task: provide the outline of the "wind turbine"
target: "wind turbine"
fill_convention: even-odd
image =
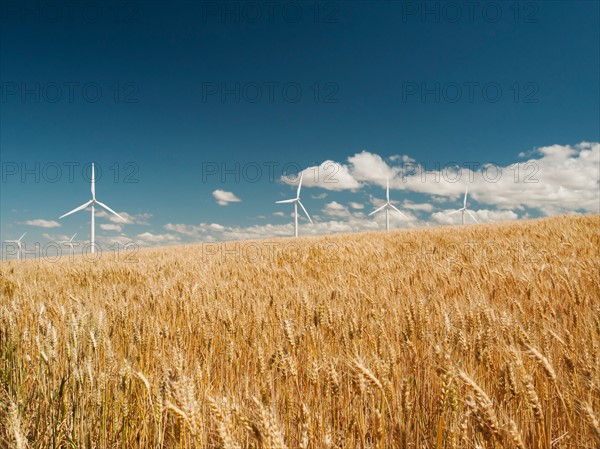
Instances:
[[[91,249],[91,253],[95,253],[95,204],[97,204],[119,218],[126,223],[127,220],[114,211],[106,205],[96,199],[95,194],[95,178],[94,163],[92,163],[91,189],[92,199],[82,205],[63,215],[58,218],[61,219],[80,210],[82,210],[91,205],[91,236],[90,241]]]
[[[461,212],[462,219],[462,223],[464,226],[464,215],[466,211],[476,223],[480,223],[479,222],[475,217],[467,208],[467,206],[468,184],[467,186],[465,192],[463,204],[463,207],[457,210],[448,213],[448,215],[451,215],[456,213]]]
[[[76,232],[68,241],[64,241],[60,243],[65,244],[69,246],[70,248],[70,254],[72,257],[74,249],[73,240],[77,234]]]
[[[26,233],[23,233],[19,239],[17,240],[6,240],[5,243],[13,243],[17,245],[18,251],[18,259],[21,260],[22,258],[22,240]]]
[[[301,173],[299,182],[297,190],[297,194],[295,198],[286,200],[277,201],[276,204],[289,203],[294,203],[294,213],[295,233],[295,237],[298,237],[298,206],[299,204],[306,215],[311,224],[313,223],[307,211],[301,202],[300,198],[300,194],[303,176],[303,173]]]
[[[398,209],[390,202],[389,185],[389,177],[386,180],[386,203],[382,206],[370,213],[369,216],[373,215],[379,212],[384,209],[386,213],[386,231],[389,231],[389,209],[392,208],[407,219],[408,217]]]

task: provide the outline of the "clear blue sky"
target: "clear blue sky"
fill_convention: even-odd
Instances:
[[[89,237],[87,212],[60,220],[61,226],[48,228],[24,224],[38,219],[51,221],[89,198],[89,187],[79,167],[94,160],[104,171],[97,185],[97,197],[118,211],[124,211],[149,224],[130,225],[120,230],[98,230],[98,234],[129,236],[174,234],[172,242],[193,238],[164,229],[167,223],[194,226],[215,222],[225,227],[290,226],[289,210],[272,204],[294,192],[280,181],[281,167],[274,183],[263,173],[259,183],[201,176],[206,163],[293,162],[304,168],[330,159],[348,165],[348,158],[364,151],[380,156],[392,166],[394,155],[406,155],[424,164],[472,161],[508,166],[535,148],[600,141],[599,2],[516,2],[482,2],[471,11],[467,2],[428,2],[424,12],[422,2],[266,2],[144,2],[103,3],[82,1],[70,10],[60,2],[2,2],[0,29],[0,146],[4,177],[0,186],[1,239],[12,239],[27,231],[34,242],[79,232],[83,240]],[[325,212],[327,205],[360,202],[368,212],[383,194],[380,183],[364,181],[360,189],[335,191],[307,186],[305,206],[322,221],[344,219]],[[394,194],[399,202],[433,203],[426,194],[398,188]],[[519,217],[564,212],[559,206],[537,209],[530,201],[523,209],[513,208]],[[36,172],[35,163],[41,163],[41,182],[6,173],[25,164]],[[475,188],[473,209],[495,210],[503,207]],[[229,191],[241,200],[224,206],[215,201],[214,190]],[[81,163],[70,183],[64,162]],[[48,182],[55,172],[49,163],[61,164],[63,172],[56,183]],[[135,164],[134,183],[123,182],[130,161]],[[415,223],[425,223],[433,210],[415,212]],[[577,206],[574,211],[590,212],[589,208]],[[278,210],[286,213],[284,217],[271,215]],[[459,201],[455,191],[447,200]],[[108,169],[117,164],[120,174]],[[100,216],[96,223],[110,223]],[[423,96],[422,88],[434,90]]]

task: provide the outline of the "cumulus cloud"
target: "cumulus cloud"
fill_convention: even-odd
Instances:
[[[293,219],[289,223],[277,225],[271,224],[248,226],[224,226],[221,231],[211,231],[206,223],[201,223],[197,225],[169,224],[165,225],[165,229],[181,233],[187,237],[190,242],[207,242],[248,239],[260,239],[280,237],[289,237],[293,235],[294,230]],[[334,219],[326,221],[316,221],[312,224],[305,220],[300,226],[300,235],[323,235],[342,232],[356,232],[368,230],[377,230],[384,229],[385,225],[373,220],[351,216],[347,218]]]
[[[482,210],[470,210],[471,214],[481,223],[511,220],[515,220],[519,217],[514,211],[496,210],[480,209]],[[462,218],[461,213],[449,214],[453,210],[445,210],[447,211],[436,212],[431,215],[431,218],[437,223],[445,225],[453,225],[462,223]],[[465,212],[465,224],[475,223],[472,218]]]
[[[360,210],[364,208],[364,205],[356,202],[349,202],[348,204],[351,208]]]
[[[327,215],[332,217],[345,218],[349,218],[351,215],[347,207],[335,201],[326,204],[323,209],[323,213]]]
[[[309,167],[302,171],[303,177],[303,187],[319,187],[326,190],[336,191],[347,190],[356,190],[361,187],[360,183],[351,175],[347,166],[331,160],[326,160],[318,166]],[[282,176],[281,179],[284,183],[296,186],[299,181],[299,175],[297,176]]]
[[[305,183],[330,190],[355,190],[370,185],[385,186],[389,177],[391,190],[401,190],[429,195],[433,203],[459,202],[468,185],[470,200],[503,210],[518,210],[524,212],[528,209],[536,210],[545,215],[550,215],[573,212],[600,213],[600,144],[596,142],[582,142],[575,145],[550,145],[519,153],[519,157],[529,159],[504,166],[495,165],[485,161],[472,163],[466,162],[458,166],[441,161],[429,166],[418,163],[408,155],[390,157],[388,162],[378,154],[364,151],[349,157],[346,164],[328,160],[319,166],[317,172],[325,172],[327,168],[336,172],[343,181],[332,184],[325,183],[322,176],[320,184],[305,174]],[[405,207],[427,212],[435,209],[429,206],[413,206],[409,203]],[[315,172],[314,166],[304,172]]]
[[[408,200],[404,200],[403,205],[402,203],[402,208],[407,209],[419,211],[430,212],[434,209],[433,205],[429,203],[413,203],[412,201]]]
[[[236,195],[231,192],[226,191],[217,189],[217,190],[213,191],[212,194],[218,204],[222,206],[226,206],[231,203],[236,202],[242,202]]]
[[[62,225],[58,222],[53,220],[37,219],[31,219],[21,223],[26,225],[44,228],[52,228],[59,227]]]
[[[172,234],[162,233],[164,234],[156,234],[149,232],[143,232],[145,233],[138,234],[135,238],[135,242],[144,245],[156,245],[171,244],[178,243],[180,240],[179,236]]]
[[[392,167],[386,163],[380,155],[364,151],[348,158],[351,173],[354,178],[359,181],[367,182],[385,187],[386,185],[386,179],[390,179],[397,175],[400,170],[400,167]]]
[[[121,232],[123,228],[123,226],[119,224],[115,224],[111,223],[105,224],[104,223],[99,225],[102,230],[108,231],[112,231]]]
[[[115,215],[111,214],[104,210],[97,208],[95,214],[96,218],[106,218],[113,223],[120,224],[118,225],[130,224],[128,225],[134,224],[148,226],[150,225],[148,219],[154,215],[148,213],[130,214],[126,212],[122,211],[116,211],[127,221],[125,222]]]

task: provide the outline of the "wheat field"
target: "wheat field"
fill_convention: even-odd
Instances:
[[[0,447],[13,448],[436,448],[599,448],[600,440],[600,215],[492,224],[265,241],[183,246],[140,251],[131,257],[113,258],[106,254],[93,263],[80,257],[55,261],[13,261],[0,263]]]

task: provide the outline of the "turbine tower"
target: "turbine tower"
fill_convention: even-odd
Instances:
[[[17,245],[18,251],[18,259],[21,260],[22,258],[22,240],[23,238],[26,234],[26,232],[21,235],[21,237],[17,240],[6,240],[5,243],[13,243]]]
[[[390,202],[389,185],[389,177],[386,180],[386,203],[369,214],[369,216],[373,215],[384,209],[386,213],[386,231],[389,231],[389,209],[391,208],[398,212],[398,213],[406,218],[408,217],[398,209]]]
[[[299,204],[306,215],[311,224],[313,223],[307,211],[301,202],[300,198],[300,194],[303,176],[303,173],[301,173],[299,182],[297,190],[297,194],[295,198],[286,200],[277,201],[276,204],[290,203],[294,203],[294,215],[295,233],[295,237],[298,237],[298,206]]]
[[[477,219],[475,217],[467,208],[467,206],[468,184],[465,191],[465,192],[463,204],[463,207],[457,210],[448,213],[448,215],[451,215],[456,213],[461,212],[462,219],[462,223],[464,226],[464,215],[466,211],[476,223],[479,223]]]
[[[95,178],[94,163],[92,163],[91,190],[92,199],[82,205],[63,215],[58,218],[61,219],[80,210],[82,210],[91,205],[91,227],[90,236],[91,253],[95,253],[95,204],[97,204],[119,218],[124,222],[128,221],[106,205],[96,199],[95,194]]]
[[[68,241],[65,241],[61,242],[62,244],[67,245],[70,247],[70,256],[73,256],[74,249],[73,240],[77,234],[76,232]]]

